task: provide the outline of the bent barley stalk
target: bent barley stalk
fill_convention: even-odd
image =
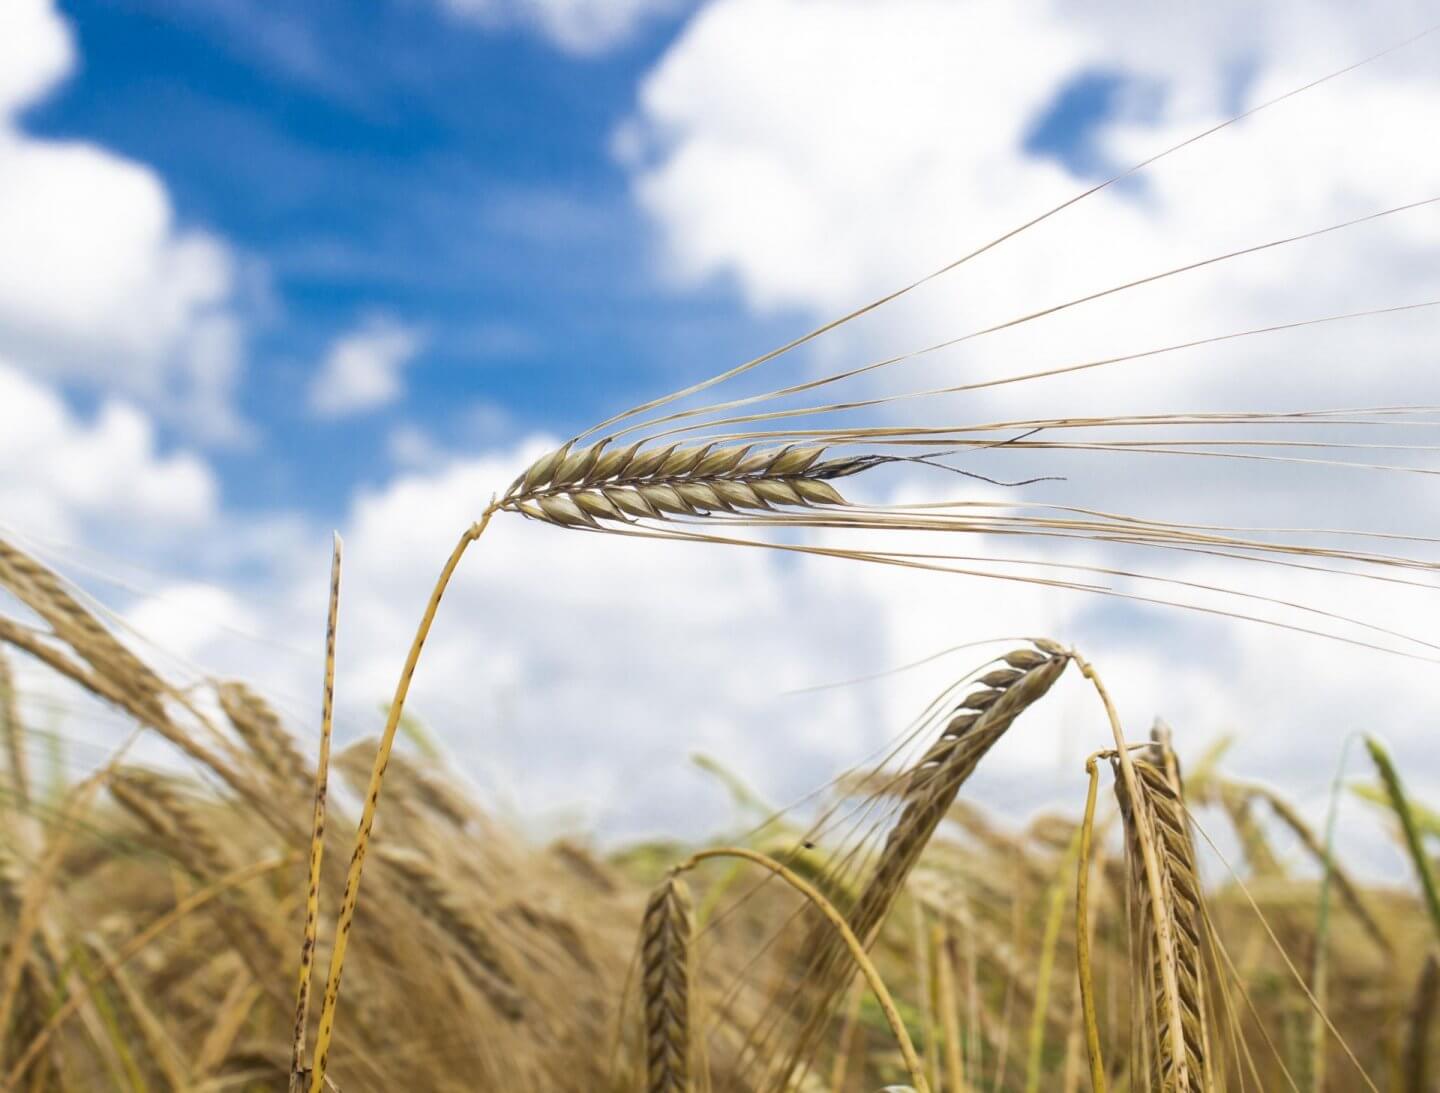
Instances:
[[[894,1036],[915,1093],[930,1093],[924,1067],[917,1053],[905,1024],[883,979],[866,951],[866,946],[847,919],[818,889],[783,864],[758,851],[742,847],[724,847],[697,852],[675,869],[677,873],[687,872],[706,860],[733,858],[751,862],[764,868],[795,890],[825,919],[838,937],[842,951],[847,952],[870,988]],[[787,1077],[776,1088],[789,1088]]]

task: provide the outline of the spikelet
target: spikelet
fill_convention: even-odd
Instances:
[[[171,779],[148,770],[123,766],[112,773],[107,786],[111,797],[157,835],[177,860],[198,877],[207,878],[222,875],[233,868],[228,854],[209,826],[196,813],[192,804]]]
[[[693,927],[692,905],[688,888],[682,880],[671,874],[654,890],[647,905],[642,925],[641,949],[644,1031],[647,1068],[647,1093],[690,1093],[690,968]]]

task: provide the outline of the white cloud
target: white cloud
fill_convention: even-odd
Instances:
[[[121,523],[138,527],[153,522],[169,536],[207,524],[217,515],[218,489],[212,471],[198,456],[184,452],[160,453],[152,422],[137,408],[119,401],[107,401],[89,421],[71,412],[56,392],[0,361],[0,507],[5,525],[47,538],[78,539],[87,528]]]
[[[224,243],[208,232],[180,226],[164,182],[149,168],[87,142],[44,140],[26,134],[18,123],[19,111],[43,97],[75,64],[67,26],[48,0],[18,0],[0,16],[0,168],[0,349],[31,370],[111,391],[124,391],[193,432],[215,440],[235,440],[245,432],[230,403],[240,364],[241,321],[238,314],[236,258]]]
[[[0,112],[8,112],[29,103],[42,95],[69,71],[73,63],[73,44],[67,26],[55,16],[51,0],[10,0],[0,12]]]
[[[310,387],[310,402],[313,412],[323,417],[339,417],[375,409],[393,402],[404,393],[403,370],[423,348],[424,339],[419,329],[384,317],[372,317],[332,343]]]
[[[647,20],[678,8],[678,0],[438,0],[453,15],[487,25],[518,25],[533,28],[564,51],[585,55],[602,52],[627,41]]]

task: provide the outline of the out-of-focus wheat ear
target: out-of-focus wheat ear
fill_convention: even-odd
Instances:
[[[1427,956],[1418,981],[1411,1009],[1405,1063],[1405,1093],[1428,1093],[1434,1088],[1429,1079],[1429,1041],[1437,1004],[1440,1000],[1440,961],[1433,949]]]
[[[525,1014],[525,1004],[504,957],[502,949],[492,935],[490,924],[482,918],[471,901],[456,891],[446,878],[438,872],[422,854],[411,849],[382,849],[380,859],[403,878],[412,903],[453,941],[466,958],[462,966],[473,983],[502,1016],[510,1021],[519,1021]]]
[[[691,1093],[691,980],[692,976],[693,908],[687,885],[672,873],[651,893],[642,922],[641,954],[645,1056],[647,1065],[647,1093]]]
[[[1080,831],[1080,848],[1077,866],[1076,901],[1076,948],[1078,971],[1078,982],[1090,1072],[1092,1093],[1105,1093],[1107,1086],[1099,1036],[1091,953],[1091,937],[1089,921],[1089,881],[1095,813],[1099,779],[1097,756],[1091,756],[1087,761],[1088,788],[1085,809]]]
[[[1274,814],[1298,839],[1338,891],[1356,918],[1375,943],[1387,956],[1393,954],[1393,944],[1386,929],[1374,913],[1352,877],[1308,823],[1289,802],[1272,789],[1263,786],[1254,788],[1255,794],[1266,803]]]
[[[161,695],[169,690],[158,676],[108,630],[68,591],[60,578],[46,567],[8,542],[0,539],[0,587],[6,588],[47,623],[55,635],[67,644],[98,672],[127,690],[136,702],[147,707],[159,708]]]
[[[344,543],[337,531],[333,536],[332,559],[327,616],[319,748],[314,777],[314,794],[307,880],[305,913],[298,976],[289,1086],[289,1093],[300,1093],[306,1064],[306,1042],[311,984],[318,933],[319,905],[326,819],[329,762],[333,722],[335,661],[338,626],[338,611]]]
[[[261,697],[241,682],[220,682],[216,687],[216,694],[229,722],[263,769],[284,792],[298,796],[310,788],[314,781],[310,766],[301,754],[295,740],[282,724],[279,717]]]
[[[30,870],[20,894],[19,907],[7,932],[8,947],[0,974],[0,1044],[5,1044],[21,985],[24,967],[32,949],[32,941],[42,922],[45,902],[55,884],[71,840],[81,827],[80,818],[90,807],[96,794],[138,734],[132,732],[108,763],[71,790],[64,803],[57,821],[50,826],[52,834],[39,864]]]
[[[30,801],[30,784],[25,746],[25,732],[20,717],[13,675],[9,660],[4,651],[0,648],[0,728],[8,761],[10,781],[18,811],[24,812]]]
[[[1438,938],[1440,938],[1440,895],[1428,856],[1424,848],[1418,824],[1399,775],[1387,750],[1375,737],[1368,735],[1364,738],[1366,746],[1379,774],[1391,808],[1400,824],[1406,845],[1422,889],[1427,911]]]
[[[443,567],[422,615],[391,701],[364,801],[337,919],[331,958],[317,1031],[315,1052],[309,1087],[310,1093],[321,1093],[325,1089],[329,1050],[332,1040],[348,943],[358,903],[361,880],[385,773],[415,670],[441,601],[452,577],[468,547],[482,535],[495,511],[494,505],[486,509],[479,520],[464,532]]]
[[[1218,786],[1218,794],[1221,806],[1238,838],[1251,873],[1256,877],[1275,878],[1283,877],[1284,870],[1269,843],[1264,830],[1255,818],[1253,804],[1256,795],[1248,788],[1223,779]]]
[[[193,1060],[193,1068],[197,1082],[213,1079],[232,1049],[252,1011],[263,995],[263,989],[243,968],[230,984],[211,1019],[211,1024]]]

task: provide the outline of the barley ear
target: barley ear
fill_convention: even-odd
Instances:
[[[1160,983],[1155,1001],[1164,1020],[1156,1029],[1165,1039],[1156,1061],[1163,1065],[1171,1083],[1161,1090],[1190,1090],[1190,1069],[1174,935],[1175,925],[1167,892],[1168,875],[1163,868],[1162,854],[1157,851],[1157,834],[1136,762],[1131,757],[1115,706],[1099,674],[1078,651],[1070,652],[1084,676],[1092,683],[1105,710],[1116,744],[1116,762],[1121,777],[1116,780],[1116,791],[1122,803],[1122,815],[1128,838],[1127,845],[1142,866],[1138,871],[1132,867],[1132,883],[1139,906],[1149,911],[1149,923],[1140,933],[1154,948],[1154,960],[1146,962],[1145,973],[1158,973]],[[1129,805],[1128,819],[1123,811]]]
[[[1141,793],[1133,797],[1122,778],[1115,786],[1130,850],[1133,900],[1143,921],[1132,980],[1151,984],[1146,1028],[1153,1040],[1152,1069],[1154,1086],[1164,1093],[1199,1093],[1212,1089],[1201,944],[1207,924],[1183,800],[1176,788],[1177,778],[1170,749],[1161,747],[1159,761],[1133,760]],[[1143,847],[1147,842],[1158,869],[1160,906],[1153,906]]]
[[[319,751],[316,768],[304,923],[298,977],[289,1087],[289,1093],[300,1093],[306,1064],[306,1039],[312,976],[318,932],[319,906],[328,786],[328,771],[333,720],[335,660],[343,544],[337,532],[333,538],[333,547],[326,634]]]
[[[647,1093],[690,1093],[691,1031],[690,999],[692,948],[694,927],[692,902],[685,882],[672,873],[654,890],[647,905],[642,925],[642,987],[644,995],[645,1053],[647,1064]]]

